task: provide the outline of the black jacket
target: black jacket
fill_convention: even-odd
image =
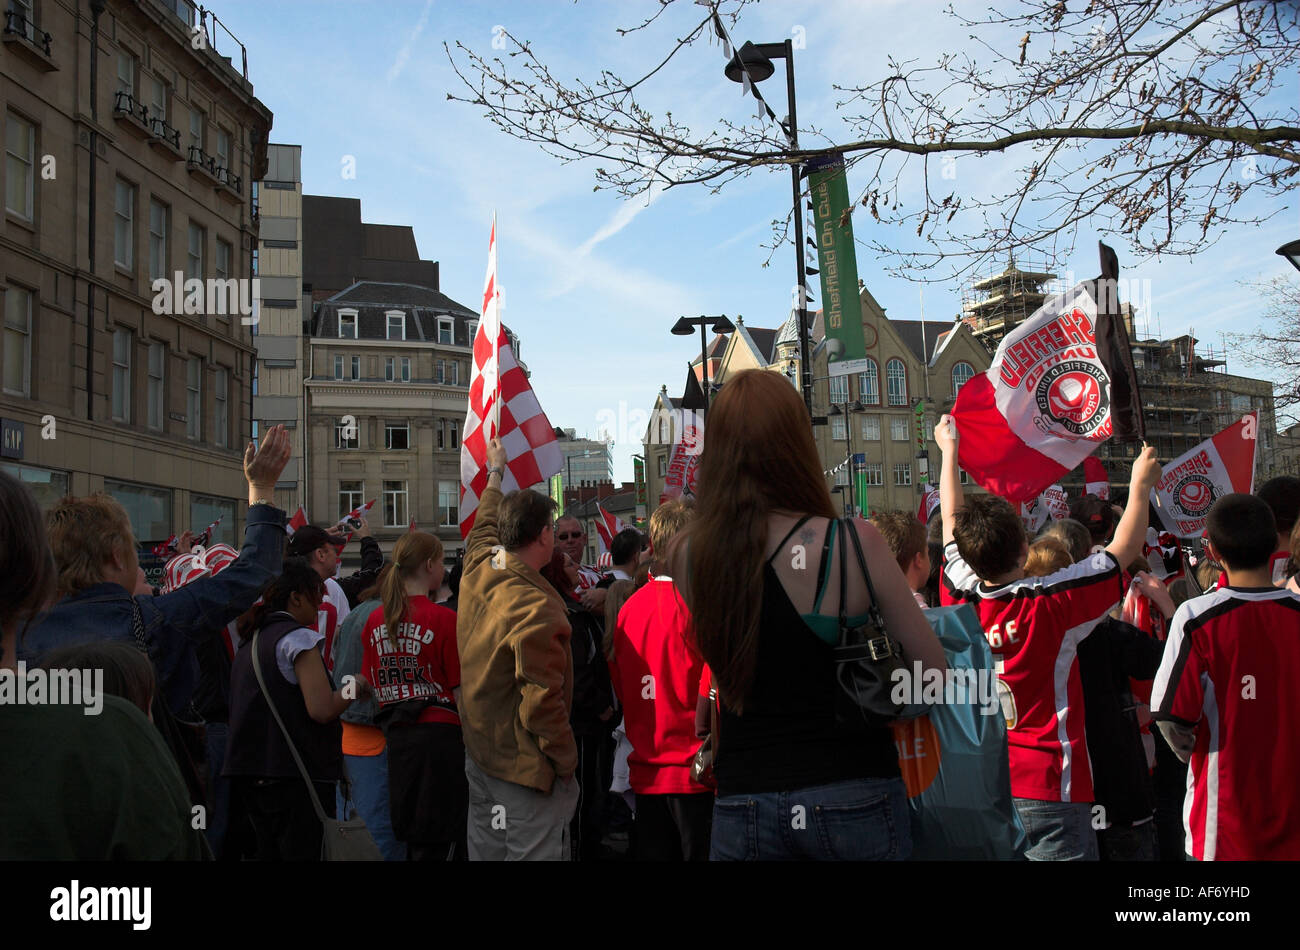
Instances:
[[[349,607],[356,607],[360,601],[359,595],[375,583],[384,564],[384,558],[377,541],[371,537],[361,538],[361,550],[362,566],[358,571],[346,578],[341,578],[338,582],[348,599]]]
[[[571,644],[574,668],[574,687],[571,723],[575,736],[589,736],[607,734],[612,730],[613,716],[603,722],[599,717],[602,713],[616,706],[607,664],[603,650],[603,626],[597,618],[573,599],[564,597],[565,606],[571,629]]]
[[[1160,664],[1164,645],[1132,625],[1109,617],[1078,645],[1078,660],[1084,696],[1086,737],[1092,768],[1095,802],[1105,808],[1104,819],[1109,824],[1128,824],[1151,817],[1155,806],[1155,796],[1137,719],[1136,704],[1130,689],[1129,679],[1152,680]]]

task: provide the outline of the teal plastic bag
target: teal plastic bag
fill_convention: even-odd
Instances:
[[[933,676],[926,680],[915,665],[898,687],[911,693],[904,698],[914,706],[924,703],[925,714],[893,726],[903,776],[909,792],[914,860],[1022,860],[1027,846],[1025,833],[1014,808],[1010,784],[1007,733],[992,655],[974,610],[968,605],[932,608],[924,611],[944,650],[950,672],[943,677]]]

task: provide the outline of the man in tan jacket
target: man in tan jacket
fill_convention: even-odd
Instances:
[[[489,480],[479,502],[473,529],[467,539],[457,618],[457,638],[461,670],[460,714],[466,751],[466,771],[469,789],[468,846],[470,860],[564,860],[569,856],[568,829],[580,794],[575,777],[577,747],[570,723],[574,677],[569,625],[561,598],[538,571],[551,560],[554,547],[553,501],[531,490],[515,491],[503,497],[499,488],[507,456],[495,438],[487,447]]]

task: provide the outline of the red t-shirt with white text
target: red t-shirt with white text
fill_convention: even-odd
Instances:
[[[460,685],[460,670],[456,637],[456,614],[448,608],[436,605],[424,595],[410,597],[394,642],[388,636],[382,607],[375,609],[367,619],[362,636],[363,650],[361,669],[374,690],[374,698],[381,709],[412,700],[431,702],[418,716],[418,722],[460,723],[452,690]]]

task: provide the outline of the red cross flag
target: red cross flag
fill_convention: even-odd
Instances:
[[[988,372],[974,376],[960,391],[952,414],[960,434],[959,464],[987,490],[1014,502],[1028,502],[1077,466],[1101,444],[1113,436],[1134,442],[1144,435],[1140,396],[1125,324],[1118,311],[1116,287],[1118,268],[1114,253],[1102,244],[1102,277],[1078,284],[1066,293],[1048,298],[1039,310],[1003,338]]]
[[[1164,524],[1174,536],[1182,538],[1199,537],[1205,529],[1208,512],[1217,498],[1230,493],[1252,493],[1257,445],[1258,412],[1250,412],[1225,429],[1164,466],[1163,474],[1152,491],[1152,499]]]
[[[376,501],[374,499],[354,509],[339,519],[335,526],[338,527],[343,525],[351,519],[360,519],[366,517]]]
[[[471,532],[480,497],[487,484],[487,443],[493,438],[500,438],[508,459],[501,486],[503,492],[536,485],[562,470],[563,458],[552,427],[516,359],[500,317],[500,287],[498,283],[494,217],[489,247],[489,257],[481,317],[473,344],[473,362],[468,401],[468,410],[461,446],[460,528],[463,538]]]

